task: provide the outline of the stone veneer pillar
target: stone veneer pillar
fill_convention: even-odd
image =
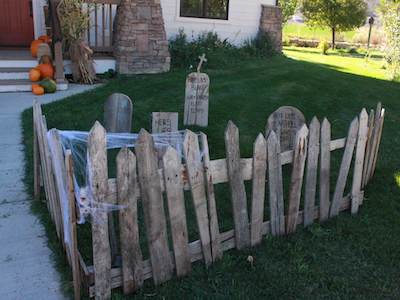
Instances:
[[[114,53],[117,64],[117,72],[121,74],[139,74],[167,72],[170,68],[170,57],[162,13],[160,0],[122,0],[118,8],[115,24]]]
[[[280,6],[262,5],[262,11],[260,21],[260,30],[268,33],[271,38],[272,42],[274,43],[274,47],[277,52],[280,53],[282,52],[282,12]]]

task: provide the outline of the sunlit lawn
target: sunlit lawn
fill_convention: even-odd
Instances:
[[[344,51],[338,51],[328,50],[328,55],[323,55],[319,49],[313,48],[285,47],[284,52],[286,56],[292,59],[303,61],[307,61],[323,65],[326,67],[343,72],[348,73],[380,79],[387,80],[387,71],[384,69],[383,54],[377,51],[371,51],[370,53],[372,57],[366,58],[364,54],[349,54]]]
[[[283,56],[265,59],[248,59],[226,66],[205,70],[211,78],[209,128],[191,128],[197,131],[202,130],[208,135],[212,158],[225,158],[224,130],[228,120],[233,120],[239,128],[242,157],[251,157],[253,143],[259,132],[263,132],[268,115],[281,105],[293,105],[302,111],[309,122],[314,115],[321,119],[326,116],[332,122],[333,138],[345,137],[350,122],[363,108],[372,109],[380,100],[387,111],[380,155],[375,176],[365,193],[365,202],[358,215],[353,217],[345,213],[323,225],[316,224],[307,229],[298,228],[297,234],[281,238],[265,238],[261,246],[240,252],[227,251],[222,260],[206,270],[202,263],[194,263],[192,275],[180,280],[175,279],[159,287],[154,287],[150,280],[135,296],[139,299],[250,299],[400,299],[400,182],[400,84],[385,80],[385,73],[378,58],[366,62],[362,57],[339,53],[323,56],[314,50],[297,48],[286,48]],[[103,119],[103,103],[111,93],[120,92],[127,94],[134,100],[134,132],[143,127],[149,129],[151,111],[178,111],[183,120],[184,86],[187,70],[175,69],[166,74],[126,77],[113,80],[95,91],[72,97],[43,107],[49,128],[89,130],[95,121]],[[70,288],[70,275],[46,211],[45,204],[36,203],[33,208],[41,217],[46,226],[51,245],[56,255],[58,265],[63,271],[66,288]],[[224,230],[232,228],[232,211],[229,194],[224,186],[216,188],[220,227]],[[27,171],[26,181],[29,190],[32,186],[32,110],[23,113],[24,142],[26,147]],[[79,240],[81,250],[85,256],[90,257],[90,239]],[[333,166],[338,166],[342,152],[335,151]],[[331,177],[331,190],[334,191],[337,169]],[[250,265],[247,260],[248,255],[254,256],[254,266]],[[122,299],[121,292],[115,292],[113,298]]]
[[[315,39],[319,40],[324,39],[330,41],[332,32],[328,28],[316,27],[310,27],[305,24],[301,23],[289,23],[284,26],[283,31],[283,35],[286,37],[296,37],[306,39]],[[356,35],[356,31],[350,31],[346,32],[341,32],[337,34],[338,41],[352,41],[353,37]]]

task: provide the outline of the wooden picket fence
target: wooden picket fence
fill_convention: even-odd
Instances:
[[[294,151],[281,152],[279,140],[274,132],[269,132],[267,140],[261,133],[254,141],[253,158],[241,158],[239,143],[239,129],[230,121],[225,132],[226,159],[210,160],[207,136],[187,131],[183,144],[184,160],[174,148],[169,147],[162,158],[162,167],[160,169],[152,136],[142,128],[134,152],[126,148],[121,149],[116,158],[117,178],[108,178],[108,164],[105,129],[97,121],[90,132],[87,147],[91,190],[94,198],[94,211],[92,216],[93,266],[87,266],[79,253],[76,232],[76,214],[71,153],[63,153],[56,130],[47,132],[45,119],[42,115],[40,105],[34,104],[34,121],[35,195],[40,196],[40,181],[43,181],[48,207],[59,237],[63,241],[64,226],[68,226],[69,244],[63,244],[72,268],[76,299],[79,299],[81,285],[90,296],[100,299],[109,299],[113,288],[122,287],[124,292],[128,294],[140,288],[145,280],[152,278],[156,285],[170,280],[174,274],[179,277],[190,274],[192,262],[202,260],[207,267],[223,256],[223,252],[233,248],[242,249],[260,244],[263,236],[270,234],[276,236],[295,232],[298,224],[309,226],[316,220],[323,222],[338,215],[340,211],[351,209],[351,214],[356,214],[363,201],[364,188],[372,177],[375,170],[384,121],[384,111],[379,103],[375,113],[372,109],[369,116],[365,109],[351,123],[346,138],[331,140],[331,124],[325,118],[321,125],[317,118],[313,118],[308,129],[305,125],[297,132]],[[224,233],[219,230],[214,185],[229,183],[233,212],[234,228]],[[103,209],[104,204],[117,204],[125,207],[118,212],[121,256],[122,266],[112,268],[107,209]],[[200,239],[189,243],[186,215],[184,191],[190,191]],[[331,152],[344,147],[344,151],[332,198],[330,188]],[[149,259],[144,259],[141,251],[138,218],[138,201],[142,202],[149,255]],[[282,166],[292,164],[288,199],[284,200]],[[62,220],[60,215],[65,215],[66,206],[59,202],[63,196],[58,192],[67,186],[68,196],[68,223]],[[351,191],[348,195],[344,195],[354,156],[354,161]],[[247,207],[245,181],[251,181],[251,208]],[[303,210],[300,210],[304,176],[305,187]],[[263,208],[269,205],[269,220],[265,220]],[[168,236],[172,236],[172,249],[169,249]],[[164,194],[167,204],[164,208]],[[286,213],[284,201],[288,204]]]

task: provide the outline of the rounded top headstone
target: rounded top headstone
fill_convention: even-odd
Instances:
[[[132,122],[133,106],[130,97],[121,93],[114,93],[108,97],[104,105],[104,119],[105,127],[108,132],[120,133],[131,132]]]
[[[272,129],[276,133],[280,141],[281,151],[293,150],[295,142],[296,133],[305,123],[305,118],[302,112],[296,108],[291,106],[282,106],[272,113],[268,118],[266,131],[267,136]]]

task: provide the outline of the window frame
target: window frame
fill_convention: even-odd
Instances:
[[[182,16],[181,13],[181,4],[183,0],[178,0],[177,3],[177,20],[183,21],[184,20],[196,21],[203,22],[208,22],[206,21],[211,20],[214,22],[222,22],[224,23],[229,22],[230,2],[232,1],[228,0],[227,1],[227,6],[226,4],[227,9],[226,16],[226,20],[225,18],[221,18],[213,17],[215,18],[210,17],[200,16]]]

